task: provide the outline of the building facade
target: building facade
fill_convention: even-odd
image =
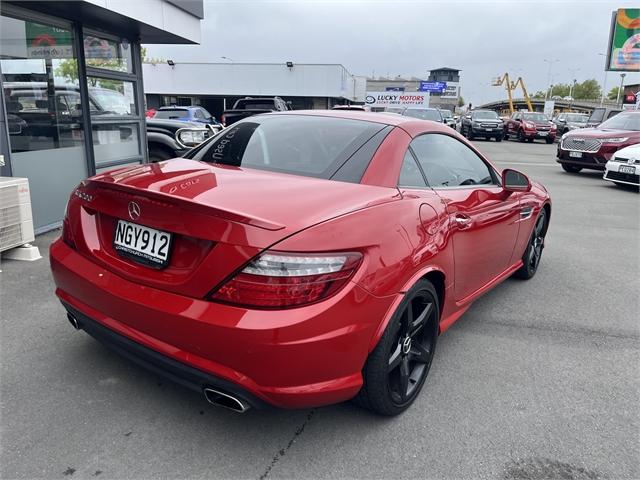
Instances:
[[[147,158],[141,54],[140,43],[196,43],[200,41],[200,22],[205,13],[202,0],[143,0],[128,2],[112,0],[62,1],[3,1],[0,5],[0,137],[0,176],[25,177],[29,179],[34,223],[36,233],[56,227],[62,220],[67,199],[74,186],[86,177],[116,166],[146,162]]]
[[[208,63],[180,62],[169,58],[167,61],[143,64],[144,83],[148,108],[156,108],[169,105],[201,105],[218,118],[225,109],[232,107],[235,100],[246,96],[263,97],[280,96],[295,109],[326,109],[338,104],[364,101],[365,91],[365,78],[352,75],[344,66],[337,64],[300,64],[291,62],[275,63]]]
[[[431,92],[430,105],[433,107],[455,111],[459,101],[461,88],[460,83],[460,70],[448,67],[441,67],[430,71],[427,81],[446,82],[446,87],[443,93]]]

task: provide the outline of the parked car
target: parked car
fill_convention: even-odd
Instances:
[[[482,137],[488,140],[494,137],[497,142],[502,141],[504,129],[503,122],[495,111],[489,110],[473,110],[462,117],[461,127],[461,134],[472,140],[478,137]]]
[[[557,128],[555,124],[549,120],[545,114],[536,112],[520,112],[514,112],[506,123],[504,129],[504,138],[507,139],[511,136],[515,137],[521,142],[532,142],[536,139],[544,139],[548,145],[554,142],[557,134]]]
[[[635,144],[615,151],[605,166],[605,171],[603,178],[620,186],[627,185],[640,187],[640,144]]]
[[[546,189],[513,169],[498,170],[472,144],[451,134],[449,127],[404,116],[354,112],[309,111],[260,115],[239,122],[173,162],[122,168],[84,180],[70,196],[61,236],[50,248],[50,261],[57,293],[74,328],[82,329],[127,357],[204,395],[209,402],[244,413],[250,406],[272,405],[285,408],[309,408],[351,399],[381,415],[397,415],[408,408],[420,392],[432,363],[438,336],[453,324],[479,296],[512,275],[525,279],[533,277],[539,267],[552,206]]]
[[[558,135],[562,135],[567,132],[578,128],[585,128],[589,117],[587,114],[577,113],[559,113],[552,121],[556,126]]]
[[[440,123],[444,123],[444,118],[443,118],[441,110],[434,108],[428,108],[410,107],[403,110],[401,114],[404,116],[406,116],[423,120],[427,120],[434,121]]]
[[[445,124],[454,129],[455,129],[456,121],[451,111],[446,109],[439,109]]]
[[[558,145],[557,156],[557,162],[561,164],[564,170],[571,173],[576,173],[583,169],[605,170],[605,166],[615,152],[620,149],[640,142],[640,111],[631,110],[620,113],[594,128],[589,128],[574,130],[563,135]]]
[[[608,106],[603,106],[601,107],[596,107],[592,112],[588,119],[586,127],[597,127],[601,123],[609,119],[622,112],[620,108]]]
[[[166,106],[158,109],[152,118],[175,120],[196,123],[213,125],[218,129],[222,128],[219,122],[204,108],[200,106]]]
[[[216,133],[216,130],[210,125],[204,125],[199,123],[165,119],[151,118],[146,118],[146,124],[148,149],[150,162],[156,162],[178,157],[182,156],[190,149],[198,145]]]
[[[260,98],[247,97],[236,101],[232,109],[224,111],[221,118],[223,126],[229,126],[240,120],[257,114],[270,112],[291,110],[289,105],[279,97],[272,97]]]

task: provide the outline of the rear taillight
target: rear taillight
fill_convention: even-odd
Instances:
[[[362,255],[356,252],[324,254],[308,253],[310,254],[275,252],[270,251],[259,256],[228,281],[212,295],[211,299],[227,303],[257,308],[284,308],[300,306],[320,301],[334,294],[347,283],[361,262]]]
[[[69,219],[67,215],[65,215],[62,226],[62,240],[69,246],[74,249],[76,249],[75,243],[71,229]]]

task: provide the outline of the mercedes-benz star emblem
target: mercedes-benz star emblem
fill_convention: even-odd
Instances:
[[[141,213],[141,210],[139,205],[135,202],[131,201],[128,205],[128,212],[129,216],[132,220],[136,220],[140,217]]]

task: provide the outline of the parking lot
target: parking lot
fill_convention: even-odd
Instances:
[[[300,411],[249,411],[245,416],[210,406],[201,396],[160,380],[101,346],[86,334],[72,330],[56,298],[46,256],[56,231],[36,239],[44,259],[30,263],[2,262],[0,300],[2,321],[1,478],[402,478],[597,479],[640,478],[639,328],[638,323],[640,280],[640,204],[637,194],[603,181],[599,172],[565,173],[555,161],[556,145],[477,141],[476,145],[500,167],[516,168],[545,184],[554,200],[550,228],[540,270],[530,282],[509,279],[480,300],[440,339],[431,373],[419,398],[410,410],[396,418],[379,418],[350,404]]]

